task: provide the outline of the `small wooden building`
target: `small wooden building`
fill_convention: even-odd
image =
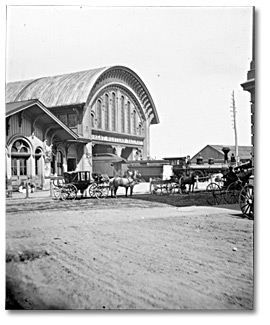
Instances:
[[[215,164],[216,163],[223,163],[224,161],[224,153],[222,149],[224,148],[228,148],[229,149],[228,156],[228,160],[231,161],[231,157],[235,156],[235,146],[227,145],[207,145],[203,148],[196,154],[191,158],[191,163],[196,164],[198,159],[203,161],[201,162],[204,163],[208,163],[210,159],[214,159]],[[245,162],[249,161],[252,157],[252,146],[238,146],[238,154],[240,161],[241,162]]]

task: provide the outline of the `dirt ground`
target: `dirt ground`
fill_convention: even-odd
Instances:
[[[6,309],[97,309],[138,310],[230,309],[253,309],[253,221],[243,217],[239,210],[202,206],[196,194],[185,199],[175,198],[169,205],[150,195],[138,195],[131,198],[120,197],[116,199],[108,198],[103,200],[83,199],[70,202],[55,201],[50,198],[12,199],[6,201],[6,284],[7,294]]]

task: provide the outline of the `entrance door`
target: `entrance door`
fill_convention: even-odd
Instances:
[[[11,159],[11,164],[12,182],[12,186],[15,187],[20,186],[21,182],[22,183],[24,184],[27,180],[27,159],[29,158],[20,158],[15,157]]]
[[[76,159],[74,158],[68,158],[67,162],[67,166],[68,172],[73,171],[75,171],[77,166],[76,161]]]

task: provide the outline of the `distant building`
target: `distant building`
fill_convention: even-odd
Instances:
[[[235,146],[221,145],[207,145],[203,148],[196,154],[191,158],[191,163],[197,163],[197,159],[201,160],[202,157],[202,163],[208,163],[210,159],[214,159],[214,163],[223,163],[225,158],[224,153],[222,150],[225,146],[226,147],[231,150],[228,153],[228,159],[230,163],[231,159],[235,156]],[[240,161],[241,162],[245,162],[249,161],[252,157],[252,146],[238,146],[238,154]]]
[[[64,172],[78,170],[88,170],[92,172],[99,172],[104,170],[111,176],[121,172],[121,163],[131,160],[149,159],[150,153],[150,125],[159,123],[158,115],[152,98],[144,83],[136,73],[127,67],[119,66],[114,66],[54,76],[45,77],[29,80],[6,83],[6,179],[15,187],[29,179],[38,187],[43,189],[48,188],[50,176],[55,175],[61,176]]]

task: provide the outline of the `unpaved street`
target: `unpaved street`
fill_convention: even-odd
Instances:
[[[6,260],[7,294],[7,308],[43,309],[253,309],[253,220],[244,219],[239,211],[206,207],[177,207],[160,203],[122,197],[117,199],[95,200],[84,200],[69,202],[46,200],[12,200],[7,203],[6,222],[6,243],[7,255]]]

